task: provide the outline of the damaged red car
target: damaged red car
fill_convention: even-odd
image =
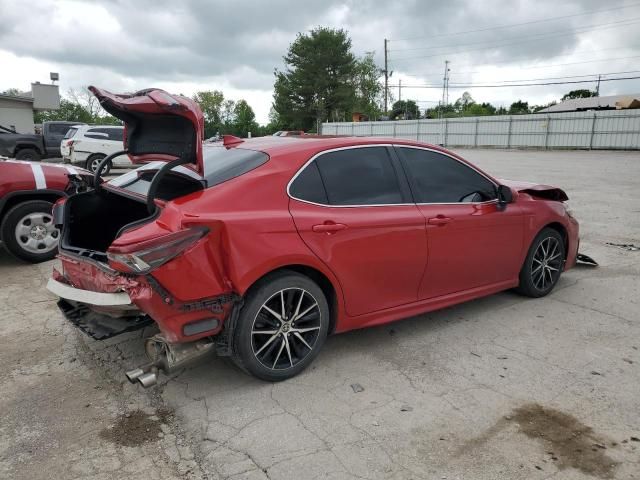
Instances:
[[[69,320],[98,340],[155,322],[161,332],[146,341],[149,363],[126,373],[130,380],[148,386],[156,382],[159,369],[168,372],[189,360],[211,351],[230,356],[240,368],[264,380],[279,381],[300,373],[317,356],[328,334],[382,324],[514,288],[526,296],[541,297],[553,290],[562,272],[575,264],[578,247],[578,224],[565,204],[567,194],[555,187],[496,179],[449,151],[432,145],[400,139],[307,136],[242,139],[226,136],[223,142],[203,145],[203,116],[195,102],[157,89],[118,96],[92,87],[105,110],[126,122],[125,153],[145,166],[55,204],[54,221],[61,229],[60,257],[63,271],[55,271],[47,288],[60,297],[59,306]]]

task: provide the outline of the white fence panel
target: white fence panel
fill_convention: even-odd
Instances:
[[[640,149],[640,110],[610,110],[605,111],[573,112],[553,114],[538,114],[410,120],[404,121],[323,123],[321,133],[333,135],[378,136],[417,140],[427,143],[466,147],[575,149]]]

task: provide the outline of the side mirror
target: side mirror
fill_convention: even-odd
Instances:
[[[511,188],[505,185],[500,185],[497,190],[498,203],[504,207],[507,204],[513,202],[513,194]]]

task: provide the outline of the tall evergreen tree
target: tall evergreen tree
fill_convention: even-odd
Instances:
[[[282,123],[286,128],[307,130],[316,129],[321,122],[327,120],[344,120],[351,112],[356,96],[356,91],[353,79],[356,71],[357,64],[356,59],[351,50],[351,41],[346,31],[322,27],[318,27],[307,34],[299,34],[284,58],[286,66],[284,71],[275,71],[276,80],[274,87],[274,106]]]

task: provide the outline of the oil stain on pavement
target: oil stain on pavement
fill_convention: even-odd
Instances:
[[[551,458],[559,469],[574,468],[584,473],[601,478],[612,478],[618,463],[613,460],[606,455],[607,441],[596,434],[591,427],[585,425],[573,416],[554,409],[544,407],[538,404],[527,404],[515,409],[510,419],[518,424],[519,431],[529,437],[543,442]]]

